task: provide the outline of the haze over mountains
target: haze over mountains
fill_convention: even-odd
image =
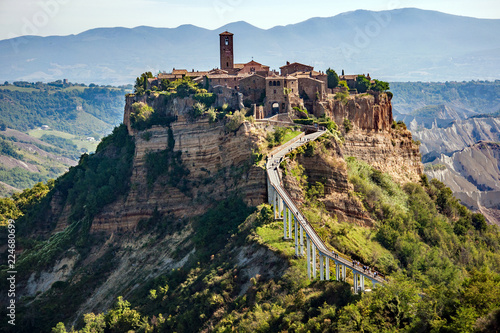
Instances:
[[[190,25],[184,25],[177,28],[154,28],[145,26],[134,28],[102,28],[90,30],[77,35],[45,37],[30,36],[0,41],[0,80],[49,81],[62,78],[75,82],[106,84],[129,84],[143,71],[170,71],[173,67],[202,70],[217,67],[219,63],[218,34],[227,29],[235,34],[235,62],[247,62],[253,59],[277,69],[287,61],[296,61],[314,65],[316,69],[321,70],[331,67],[338,71],[345,69],[346,73],[369,73],[374,77],[390,81],[434,81],[484,79],[500,79],[500,69],[498,65],[500,58],[500,20],[484,19],[456,16],[433,11],[406,8],[389,11],[375,12],[360,10],[326,18],[313,18],[300,23],[263,30],[244,22],[232,23],[214,30],[209,30]]]

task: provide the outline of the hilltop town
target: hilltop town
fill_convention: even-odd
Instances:
[[[388,90],[389,86],[384,82],[371,79],[369,74],[365,75],[345,75],[342,69],[342,75],[338,76],[334,70],[328,70],[327,72],[317,71],[312,66],[296,62],[291,63],[288,61],[276,71],[254,60],[246,63],[234,63],[234,34],[226,31],[219,35],[220,39],[220,67],[207,71],[199,71],[174,68],[171,73],[159,73],[156,77],[148,78],[146,90],[159,90],[167,82],[171,82],[188,78],[206,89],[210,93],[214,93],[217,97],[215,105],[220,108],[225,103],[232,109],[251,108],[255,119],[267,118],[279,114],[292,113],[296,110],[304,110],[311,114],[319,116],[325,114],[325,109],[331,109],[330,101],[341,98],[345,100],[348,94],[354,95],[369,91],[373,93]],[[392,121],[392,114],[388,120]]]

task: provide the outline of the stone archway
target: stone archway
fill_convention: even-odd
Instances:
[[[273,102],[272,105],[272,115],[279,114],[280,110],[280,107],[278,102]]]

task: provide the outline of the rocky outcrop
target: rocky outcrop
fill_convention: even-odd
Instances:
[[[329,99],[326,101],[317,103],[319,104],[317,116],[325,114],[334,120],[340,127],[344,123],[344,119],[349,119],[353,126],[358,129],[380,131],[389,130],[392,124],[393,119],[392,114],[392,107],[389,96],[384,93],[378,93],[374,92],[371,94],[354,95],[344,100]]]
[[[496,143],[486,142],[481,142],[463,149],[450,156],[442,155],[432,165],[426,166],[425,173],[431,178],[435,178],[443,182],[453,191],[455,196],[464,204],[470,208],[481,211],[496,210],[500,210],[500,145]],[[498,213],[491,212],[487,212],[486,216],[490,223],[495,223],[500,225],[500,219],[497,219]]]
[[[342,149],[345,156],[352,156],[366,162],[376,168],[391,175],[395,181],[402,183],[409,182],[415,182],[420,180],[420,175],[424,172],[418,145],[413,142],[410,131],[402,129],[392,129],[382,132],[355,130],[348,133],[345,137],[345,142]]]
[[[436,126],[430,129],[418,127],[414,124],[410,124],[410,128],[415,139],[421,141],[421,151],[423,155],[432,153],[438,157],[442,154],[450,155],[454,152],[459,151],[482,140],[487,141],[496,142],[500,141],[500,117],[486,117],[482,118],[472,118],[464,120],[458,120],[443,129]],[[431,161],[430,157],[428,160]]]
[[[333,216],[336,216],[340,222],[347,222],[365,226],[372,226],[373,222],[358,199],[352,195],[353,187],[348,181],[348,177],[346,163],[343,157],[342,149],[334,140],[326,142],[325,146],[316,150],[314,155],[300,154],[297,159],[289,162],[286,167],[286,171],[282,177],[285,186],[293,200],[300,205],[304,204],[305,193],[304,188],[309,184],[314,185],[317,181],[324,185],[325,196],[319,199],[325,206],[326,210]],[[296,176],[298,172],[294,170],[301,170],[306,177],[299,180]]]
[[[223,123],[210,124],[205,118],[196,122],[176,121],[171,126],[175,142],[174,151],[182,152],[181,156],[183,167],[189,171],[182,188],[169,185],[165,176],[161,176],[152,184],[148,184],[147,176],[146,155],[150,152],[158,152],[168,148],[168,127],[157,126],[134,135],[136,146],[130,192],[124,198],[106,207],[95,219],[92,225],[92,231],[108,231],[134,229],[140,220],[150,218],[155,210],[164,215],[172,215],[180,219],[186,219],[203,214],[213,203],[234,194],[242,196],[249,205],[258,205],[266,199],[265,172],[262,168],[252,165],[251,154],[259,139],[258,129],[249,123],[244,123],[236,133],[227,133]]]

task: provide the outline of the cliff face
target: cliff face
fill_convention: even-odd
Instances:
[[[168,142],[168,128],[158,126],[136,134],[135,139],[136,147],[131,184],[131,189],[126,198],[106,207],[95,219],[92,225],[92,231],[104,230],[109,231],[135,228],[139,220],[150,218],[155,210],[164,215],[171,214],[181,219],[185,219],[203,214],[210,205],[219,200],[227,198],[232,192],[242,196],[249,205],[258,205],[266,199],[265,171],[261,168],[252,165],[250,156],[258,141],[258,129],[245,122],[236,133],[226,133],[223,124],[209,124],[207,119],[193,123],[179,121],[172,124],[172,131],[175,142],[174,151],[181,152],[182,165],[190,173],[186,177],[186,184],[182,189],[169,185],[165,176],[159,176],[153,184],[148,184],[147,175],[146,154],[167,150]]]
[[[349,119],[354,127],[359,129],[366,130],[382,131],[390,129],[393,120],[392,113],[392,105],[389,96],[384,93],[374,93],[373,95],[369,94],[355,95],[344,101],[331,99],[319,103],[319,111],[317,116],[325,114],[334,120],[337,124],[342,125],[345,119]]]
[[[315,154],[311,156],[304,154],[299,155],[295,161],[290,161],[287,164],[287,171],[283,178],[285,186],[296,202],[303,204],[305,182],[298,179],[293,175],[299,164],[303,169],[303,173],[307,178],[307,183],[313,185],[317,182],[323,183],[324,187],[325,197],[320,199],[326,209],[332,216],[336,216],[340,222],[346,222],[368,226],[372,226],[373,222],[365,210],[361,202],[352,195],[353,187],[348,181],[347,168],[340,145],[333,141],[328,141],[325,146],[315,149]]]
[[[436,178],[444,183],[451,188],[456,197],[460,199],[462,203],[473,209],[482,211],[490,223],[500,224],[500,145],[495,143],[487,142],[480,142],[456,152],[450,156],[442,154],[433,164],[439,164],[439,167],[430,167],[426,168],[425,173],[432,178]]]
[[[345,156],[352,156],[366,162],[380,170],[391,175],[395,181],[402,183],[409,182],[415,182],[420,180],[420,175],[424,172],[418,145],[413,142],[411,132],[407,130],[397,129],[399,130],[391,129],[383,132],[367,131],[355,129],[346,134],[345,142],[342,148]]]

